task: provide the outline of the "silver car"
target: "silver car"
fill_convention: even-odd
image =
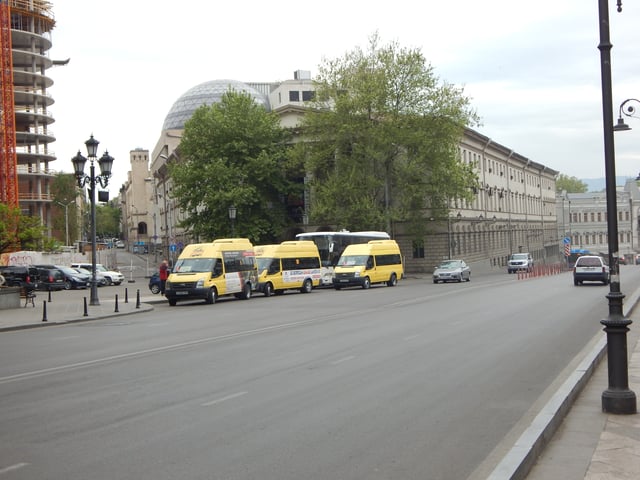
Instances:
[[[464,260],[454,259],[444,261],[433,271],[433,283],[446,282],[455,282],[470,281],[470,268]]]

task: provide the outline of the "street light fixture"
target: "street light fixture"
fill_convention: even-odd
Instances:
[[[624,115],[629,117],[633,117],[640,118],[634,114],[638,110],[632,105],[626,105],[630,102],[634,102],[640,104],[640,100],[632,98],[626,100],[622,102],[619,108],[619,117],[616,124],[613,128],[614,131],[626,131],[631,130],[631,127],[625,123],[622,116]],[[625,105],[627,106],[625,111]]]
[[[607,335],[608,372],[608,389],[602,393],[602,409],[605,413],[624,414],[636,414],[636,394],[629,389],[628,374],[627,341],[626,335],[632,322],[623,315],[623,295],[620,288],[616,184],[611,69],[611,45],[609,31],[609,23],[608,0],[599,0],[599,19],[600,41],[598,47],[600,51],[601,65],[604,147],[607,215],[608,251],[610,270],[610,290],[607,296],[609,304],[609,316],[601,322]],[[622,1],[617,0],[617,9],[619,13],[622,9]]]
[[[97,292],[96,265],[96,184],[98,184],[103,188],[107,187],[110,176],[114,158],[109,155],[107,150],[98,161],[101,173],[97,177],[95,174],[95,167],[94,163],[98,157],[96,155],[99,142],[91,135],[90,139],[85,142],[90,162],[90,171],[89,175],[85,175],[84,170],[87,159],[78,151],[77,155],[71,159],[74,167],[74,171],[78,186],[82,189],[87,183],[89,186],[89,191],[91,210],[91,240],[92,262],[92,269],[90,305],[95,306],[100,305]]]
[[[233,205],[231,205],[228,210],[229,220],[230,218],[231,224],[231,236],[235,238],[235,221],[237,213],[237,208]]]
[[[73,200],[67,203],[63,203],[58,201],[55,202],[60,206],[64,207],[65,211],[65,245],[69,247],[69,232],[68,211],[68,207],[76,202]]]

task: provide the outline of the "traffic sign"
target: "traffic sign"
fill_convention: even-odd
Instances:
[[[569,237],[564,237],[563,242],[566,245],[571,243],[571,238]]]
[[[177,249],[175,244],[171,244],[170,247],[169,246],[171,252],[175,252],[176,250]]]

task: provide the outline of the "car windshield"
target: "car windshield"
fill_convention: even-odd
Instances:
[[[341,256],[338,262],[337,266],[363,266],[366,264],[368,257],[367,255],[349,255],[345,256]]]
[[[528,259],[528,254],[513,254],[511,258],[513,259],[511,260],[524,260]]]
[[[185,258],[187,259],[182,259],[177,262],[173,271],[177,273],[195,273],[212,272],[215,261],[215,259],[211,258]]]
[[[69,267],[58,267],[61,271],[68,275],[77,275],[79,272]]]
[[[441,263],[438,268],[445,269],[451,269],[460,268],[461,266],[461,261],[457,260],[449,260]]]

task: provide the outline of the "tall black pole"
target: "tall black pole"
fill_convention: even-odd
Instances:
[[[610,290],[607,296],[609,304],[608,318],[601,321],[607,336],[608,372],[608,389],[602,393],[602,408],[604,412],[618,414],[636,414],[636,397],[634,392],[629,389],[628,378],[627,337],[628,327],[632,322],[623,316],[623,295],[620,288],[616,184],[612,94],[611,61],[610,51],[612,47],[609,34],[608,0],[599,0],[600,42],[598,46],[601,58],[603,120],[605,171],[608,235],[608,250],[610,273]],[[618,0],[618,11],[621,11],[621,0]]]
[[[92,276],[91,283],[90,306],[96,306],[100,305],[98,295],[98,291],[96,273],[96,237],[97,233],[96,224],[96,200],[95,196],[96,184],[94,159],[90,158],[90,176],[89,180],[90,184],[90,189],[91,223],[91,241],[92,263]]]

